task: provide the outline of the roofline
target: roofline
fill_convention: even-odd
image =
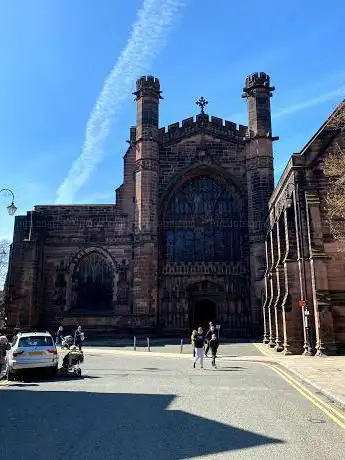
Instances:
[[[276,201],[282,189],[284,188],[285,184],[290,176],[296,168],[301,168],[302,166],[294,164],[294,157],[302,157],[309,148],[313,143],[320,135],[326,128],[329,122],[338,111],[341,106],[345,103],[345,99],[343,99],[336,107],[331,114],[316,132],[311,138],[298,153],[293,153],[290,157],[275,187],[269,200],[269,211]]]
[[[327,126],[329,122],[338,111],[340,107],[344,104],[345,104],[345,99],[343,99],[336,107],[326,120],[308,142],[301,150],[299,153],[293,154],[296,155],[303,155],[305,152],[315,140],[322,132]]]

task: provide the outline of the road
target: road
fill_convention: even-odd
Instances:
[[[197,458],[208,459],[249,459],[264,458],[279,459],[338,460],[344,457],[345,433],[345,416],[342,425],[341,416],[344,412],[338,409],[339,417],[335,417],[330,404],[317,402],[321,396],[309,394],[306,388],[293,383],[285,373],[259,362],[219,359],[217,369],[212,369],[210,359],[206,360],[205,369],[193,369],[191,357],[185,355],[173,356],[162,353],[143,353],[113,352],[98,348],[86,352],[82,378],[62,378],[52,381],[35,378],[31,381],[2,383],[0,390],[0,458],[8,460],[56,460],[74,458],[86,460],[113,459],[173,460]],[[247,346],[241,352],[249,358],[255,354]]]

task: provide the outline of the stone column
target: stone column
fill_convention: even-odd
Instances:
[[[263,343],[268,345],[269,341],[269,326],[268,315],[267,306],[269,302],[269,292],[268,294],[269,285],[268,272],[269,268],[268,251],[268,245],[267,236],[265,242],[266,265],[266,270],[264,280],[264,288],[265,298],[264,300],[262,310],[263,308],[263,324],[264,328]]]
[[[314,314],[316,339],[316,355],[321,356],[325,354],[334,354],[336,350],[335,338],[333,320],[330,301],[327,300],[328,296],[328,287],[327,266],[326,262],[327,256],[324,251],[322,231],[322,222],[320,214],[320,202],[317,194],[309,192],[305,194],[307,215],[308,241],[310,259],[312,298]]]
[[[306,282],[306,266],[305,235],[303,231],[304,227],[302,219],[301,206],[302,198],[301,200],[300,187],[297,181],[293,194],[294,208],[295,221],[297,249],[298,270],[299,274],[300,294],[300,300],[304,300],[307,301]],[[307,356],[311,356],[310,343],[308,345],[308,339],[306,334],[305,319],[305,311],[304,307],[300,307],[302,311],[303,337],[304,335],[304,350],[303,355]]]
[[[275,340],[276,336],[274,308],[273,309],[274,301],[274,281],[273,277],[274,263],[273,247],[272,240],[273,240],[272,233],[272,227],[269,232],[269,244],[268,248],[269,260],[269,271],[268,275],[269,283],[269,294],[270,296],[268,304],[269,329],[270,334],[269,337],[269,341],[268,345],[271,347],[275,347]]]
[[[275,288],[276,294],[274,304],[275,319],[276,333],[276,343],[275,347],[278,352],[283,350],[281,338],[283,332],[281,302],[281,287],[282,273],[281,256],[280,237],[279,224],[279,220],[275,222],[274,240],[273,242],[275,275]]]
[[[288,207],[284,212],[285,249],[285,255],[283,261],[285,284],[285,293],[283,302],[284,340],[284,354],[299,353],[303,349],[304,335],[301,310],[298,305],[300,297],[300,273],[297,258],[297,242],[295,222],[294,207]]]

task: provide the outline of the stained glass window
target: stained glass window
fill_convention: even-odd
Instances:
[[[240,216],[230,189],[226,184],[217,181],[207,176],[198,176],[186,182],[169,201],[165,218],[165,244],[166,250],[165,254],[167,262],[223,262],[240,260],[241,255],[242,235],[238,224]]]

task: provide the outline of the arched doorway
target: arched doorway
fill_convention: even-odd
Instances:
[[[216,303],[206,298],[202,299],[198,300],[191,306],[191,312],[190,316],[191,322],[191,329],[196,329],[199,327],[203,327],[204,331],[207,330],[209,322],[212,321],[215,325],[216,319]]]
[[[111,263],[102,255],[96,252],[92,252],[83,257],[75,269],[72,279],[74,294],[74,301],[72,307],[74,311],[91,314],[96,314],[103,313],[107,311],[112,311],[113,305],[113,289],[114,269]]]

